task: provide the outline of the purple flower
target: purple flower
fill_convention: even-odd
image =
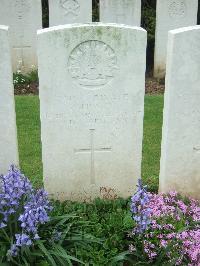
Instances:
[[[132,236],[134,240],[138,241],[139,240],[144,253],[151,262],[156,262],[156,258],[161,254],[165,254],[167,260],[174,265],[182,265],[188,262],[187,265],[196,266],[200,265],[200,202],[193,199],[184,200],[175,192],[171,192],[167,195],[163,194],[149,194],[139,181],[138,189],[136,193],[132,198],[131,208],[134,221],[136,222],[136,230],[133,231]],[[132,246],[135,247],[135,241],[130,248],[130,252]],[[138,232],[140,234],[138,240],[137,236]],[[145,232],[145,234],[141,234]]]
[[[131,211],[133,220],[136,222],[136,226],[135,231],[140,234],[144,233],[147,229],[151,221],[150,219],[151,209],[146,205],[148,204],[150,199],[145,186],[143,186],[141,179],[138,180],[138,184],[137,186],[138,188],[136,192],[131,199]]]
[[[43,189],[39,189],[41,190],[36,191],[36,194],[32,193],[28,202],[25,204],[24,209],[24,213],[20,215],[19,220],[21,222],[21,226],[24,232],[34,234],[34,238],[38,239],[39,237],[37,233],[38,231],[38,226],[45,223],[49,221],[48,211],[51,211],[52,209],[50,205],[50,203],[48,199],[47,194]]]
[[[25,246],[31,246],[32,244],[32,242],[29,235],[23,234],[19,235],[21,234],[17,234],[15,235],[16,239],[16,246],[20,247]]]
[[[21,222],[21,232],[18,228],[15,232],[10,232],[10,234],[15,234],[16,242],[12,245],[7,254],[8,257],[12,257],[17,256],[20,250],[18,247],[31,246],[35,240],[39,240],[38,229],[40,225],[45,223],[49,221],[48,212],[52,209],[46,193],[43,189],[36,191],[32,188],[30,181],[12,164],[10,168],[6,175],[1,175],[0,178],[0,229],[5,227],[9,224],[13,223],[14,219]],[[8,232],[12,225],[7,228]],[[13,238],[13,235],[9,236]]]
[[[8,257],[17,257],[19,250],[19,249],[14,243],[8,251],[7,254]]]
[[[16,211],[19,206],[21,200],[22,200],[23,196],[30,192],[32,189],[32,187],[30,182],[13,164],[6,175],[1,175],[0,178],[0,215],[2,216],[2,220],[0,220],[1,227],[5,227],[6,222],[7,223],[9,216],[16,212]]]

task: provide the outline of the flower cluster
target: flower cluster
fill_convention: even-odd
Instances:
[[[31,242],[30,235],[32,235],[35,240],[39,239],[38,231],[38,227],[40,224],[44,224],[49,221],[49,219],[48,212],[52,210],[48,199],[47,194],[44,190],[40,189],[35,194],[31,194],[29,200],[24,206],[24,213],[20,215],[19,220],[21,222],[21,226],[23,230],[27,234],[24,234],[16,236],[17,240],[17,246],[29,245],[33,244]]]
[[[150,223],[150,217],[151,209],[147,207],[146,207],[149,202],[149,196],[146,190],[146,187],[142,185],[142,183],[141,179],[139,179],[137,187],[138,187],[137,191],[133,196],[131,199],[131,207],[132,217],[135,222],[136,222],[136,226],[134,229],[134,231],[138,233],[141,233],[145,232],[147,228]]]
[[[144,209],[148,210],[149,217],[148,218],[148,225],[140,238],[142,233],[137,230],[132,233],[133,239],[137,238],[140,239],[141,246],[145,255],[150,261],[155,262],[160,256],[173,265],[185,265],[196,266],[200,265],[200,203],[193,199],[183,199],[175,192],[171,192],[168,194],[153,194],[147,193],[148,201],[146,200],[145,204],[141,210],[141,216],[140,220],[142,220],[144,215]],[[137,252],[137,245],[133,243],[130,246],[130,252]],[[144,194],[138,192],[134,195],[140,195],[143,201]],[[139,220],[140,209],[136,216],[136,220]],[[140,186],[138,191],[142,191],[142,187]],[[136,197],[137,202],[141,201]],[[135,212],[132,212],[134,218]],[[132,201],[136,198],[133,196]],[[136,228],[139,226],[136,223]]]
[[[6,175],[1,175],[0,178],[0,228],[5,227],[7,222],[10,215],[15,214],[19,206],[21,199],[32,191],[32,187],[31,184],[27,178],[16,168],[12,165]],[[2,220],[1,218],[2,215]]]
[[[0,230],[3,230],[4,234],[11,239],[15,238],[17,242],[13,243],[7,253],[8,257],[16,257],[21,247],[27,246],[28,247],[32,245],[34,240],[38,240],[40,238],[38,234],[38,229],[40,225],[45,223],[49,221],[48,212],[52,209],[46,193],[43,189],[38,190],[34,190],[29,180],[21,173],[19,169],[12,165],[9,170],[7,174],[0,176]]]

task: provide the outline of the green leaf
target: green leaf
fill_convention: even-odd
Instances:
[[[85,263],[72,256],[68,255],[64,248],[63,247],[59,245],[55,245],[55,247],[58,251],[60,256],[70,261],[71,260],[78,262],[82,264],[86,264]]]
[[[41,241],[38,241],[38,245],[41,250],[48,259],[52,266],[57,266],[57,265],[53,258],[50,254],[50,253],[45,247]]]
[[[112,265],[117,265],[115,264],[121,261],[128,261],[132,263],[134,261],[129,257],[126,255],[130,255],[130,252],[126,251],[126,252],[121,253],[113,258],[112,257],[111,264]]]

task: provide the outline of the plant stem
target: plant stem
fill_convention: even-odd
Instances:
[[[1,229],[5,236],[8,241],[9,243],[10,241],[10,239],[8,235],[4,229],[2,227]]]

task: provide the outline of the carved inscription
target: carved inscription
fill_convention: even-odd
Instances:
[[[114,78],[117,67],[117,58],[113,49],[108,45],[103,42],[95,40],[89,40],[78,45],[71,53],[69,57],[68,66],[69,71],[74,81],[81,86],[90,89],[95,89],[105,85]]]
[[[109,200],[113,200],[118,198],[117,192],[113,188],[101,187],[100,190],[100,194],[103,199]]]
[[[79,15],[80,9],[80,5],[78,1],[76,0],[60,0],[60,5],[62,9],[63,7],[65,14],[65,16],[68,16],[72,18],[73,19],[74,19]]]
[[[74,96],[54,97],[54,101],[59,102],[59,106],[63,106],[63,110],[66,110],[66,106],[69,111],[65,112],[44,114],[44,118],[42,119],[47,119],[52,122],[58,122],[65,123],[69,128],[73,128],[80,127],[80,123],[84,127],[95,128],[99,125],[104,125],[109,124],[113,127],[117,128],[118,124],[126,124],[131,118],[129,114],[129,110],[131,107],[131,97],[127,94],[117,95],[113,95],[97,94],[95,95],[87,95],[82,97],[81,102]],[[122,104],[126,107],[119,109]],[[114,110],[119,110],[116,112],[112,111]],[[102,110],[102,105],[104,107]]]
[[[200,153],[200,147],[198,146],[199,147],[194,147],[193,149],[196,153]]]
[[[29,1],[25,0],[16,0],[16,1],[15,5],[16,15],[19,20],[23,20],[24,16],[26,16],[27,13],[30,9],[30,5]]]
[[[170,1],[169,8],[169,13],[170,17],[175,18],[180,18],[185,16],[186,12],[186,5],[184,0],[172,0],[174,1]]]
[[[29,24],[29,12],[31,8],[30,1],[28,0],[16,0],[14,6],[15,10],[16,22],[16,28],[15,32],[16,36],[15,46],[12,48],[16,50],[16,55],[18,59],[18,69],[22,69],[20,68],[24,67],[24,56],[25,52],[24,51],[31,48],[31,46],[27,44],[27,41],[25,37],[26,36],[25,32],[25,28],[27,28],[28,28]]]

